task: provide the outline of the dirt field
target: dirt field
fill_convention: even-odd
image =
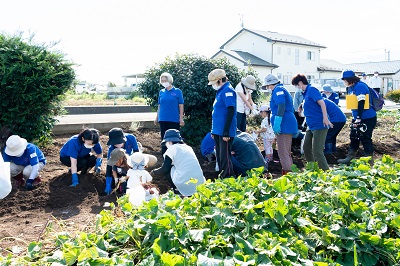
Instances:
[[[96,215],[103,209],[106,202],[115,202],[116,194],[108,195],[104,194],[105,170],[105,160],[104,160],[101,176],[95,176],[91,173],[80,175],[80,185],[76,187],[69,187],[71,179],[68,169],[59,162],[59,150],[71,135],[55,136],[52,147],[43,150],[48,162],[42,174],[42,185],[33,191],[27,191],[22,188],[17,188],[13,183],[13,191],[1,202],[0,215],[0,251],[3,255],[7,255],[12,247],[20,247],[25,248],[29,242],[41,240],[47,233],[46,226],[51,223],[54,231],[62,231],[76,232],[77,229],[82,230],[92,225]],[[400,159],[400,133],[393,132],[394,118],[386,118],[379,122],[378,126],[374,133],[375,158],[379,158],[384,154],[388,154],[397,159]],[[156,167],[160,166],[162,161],[160,146],[159,131],[143,129],[131,133],[133,133],[142,144],[146,152],[155,155],[159,160]],[[343,158],[347,151],[349,139],[349,131],[346,125],[338,137],[338,158]],[[196,153],[203,168],[204,176],[208,179],[217,178],[214,169],[215,163],[207,164],[202,158],[198,147],[194,147]],[[159,177],[152,181],[159,189],[162,194],[169,190],[168,184]],[[281,172],[280,164],[278,162],[269,168],[273,177],[279,177]],[[298,153],[294,153],[294,163],[300,168],[304,167],[305,162]],[[104,157],[106,157],[107,151],[106,143],[108,138],[106,132],[100,137],[104,150]]]

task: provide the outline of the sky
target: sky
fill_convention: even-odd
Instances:
[[[390,50],[390,60],[400,60],[400,36],[399,32],[400,20],[398,13],[400,9],[400,0],[337,0],[333,1],[319,0],[262,0],[125,0],[15,0],[1,2],[0,32],[12,35],[20,31],[27,37],[34,33],[34,42],[47,44],[58,42],[55,48],[65,54],[66,58],[74,62],[78,80],[101,84],[111,82],[121,85],[125,82],[122,76],[144,72],[148,68],[162,61],[168,56],[172,57],[176,54],[194,53],[210,57],[219,51],[219,47],[234,35],[241,29],[241,18],[245,28],[268,31],[300,36],[328,47],[321,51],[321,58],[334,60],[344,63],[351,63],[387,61]]]

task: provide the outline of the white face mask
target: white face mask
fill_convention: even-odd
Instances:
[[[168,82],[164,82],[160,84],[165,88],[169,87],[170,83]]]
[[[93,145],[91,145],[84,143],[85,148],[91,149],[95,146]]]
[[[329,98],[330,97],[332,93],[328,93],[326,92],[324,93],[327,98]]]
[[[216,90],[218,90],[222,87],[217,85],[218,84],[212,84],[213,89]]]
[[[375,77],[378,77],[378,74],[374,74]]]
[[[167,149],[171,147],[173,144],[171,142],[167,142],[166,145]]]

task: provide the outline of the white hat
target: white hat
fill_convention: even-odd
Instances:
[[[272,74],[268,74],[264,79],[264,82],[262,86],[265,86],[279,83],[279,81],[277,77]]]
[[[218,80],[223,78],[226,77],[226,74],[224,70],[222,69],[215,69],[209,73],[208,78],[209,82],[208,85],[212,85],[216,83],[217,83]]]
[[[140,152],[135,152],[129,157],[131,157],[131,161],[132,165],[140,165],[144,166],[147,165],[148,161],[149,161],[149,157],[144,154]]]
[[[241,83],[247,87],[247,88],[252,90],[256,90],[256,86],[255,82],[256,80],[254,76],[250,75],[249,74],[246,78],[242,78],[241,81]]]
[[[27,144],[27,140],[18,136],[19,135],[12,135],[7,139],[6,144],[5,153],[10,156],[16,156],[22,154],[26,148]]]

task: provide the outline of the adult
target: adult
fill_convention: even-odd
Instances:
[[[175,129],[170,129],[165,132],[163,143],[164,142],[167,149],[164,155],[164,161],[161,167],[153,170],[149,173],[152,175],[158,175],[163,174],[174,190],[176,194],[180,194],[184,196],[190,196],[194,194],[197,186],[204,183],[205,181],[202,170],[195,154],[191,147],[184,143],[179,131]]]
[[[330,100],[336,104],[337,106],[339,103],[339,95],[335,92],[333,90],[329,84],[324,84],[321,91],[321,94],[323,98],[326,98]]]
[[[379,95],[382,85],[383,80],[379,75],[378,71],[375,71],[373,76],[369,78],[369,87],[374,89]]]
[[[129,157],[136,152],[141,152],[140,145],[136,138],[133,134],[124,133],[121,128],[113,128],[108,132],[109,139],[106,145],[109,145],[108,150],[107,159],[109,160],[112,153],[114,149],[122,148]],[[109,194],[112,190],[113,183],[112,166],[107,163],[106,174],[106,184],[105,193]],[[146,167],[154,166],[157,162],[157,158],[153,155],[145,154],[146,159],[147,163]]]
[[[248,171],[254,168],[264,167],[264,170],[267,170],[267,165],[259,149],[251,135],[245,132],[240,132],[240,130],[234,138],[232,145],[232,161],[234,170],[237,176],[238,175],[246,176]]]
[[[298,126],[298,129],[302,130],[304,119],[305,119],[304,116],[300,115],[299,111],[299,107],[300,107],[302,103],[304,98],[303,96],[303,92],[302,90],[297,88],[297,89],[294,95],[293,102],[293,106]]]
[[[264,79],[263,85],[267,89],[271,90],[270,107],[272,116],[271,117],[271,123],[276,137],[278,149],[278,153],[282,167],[282,175],[283,175],[291,171],[291,167],[293,163],[291,155],[292,135],[298,132],[298,129],[293,107],[293,100],[290,94],[280,82],[277,77],[272,74],[268,74]]]
[[[325,156],[329,162],[333,161],[333,155],[336,151],[336,140],[337,136],[340,132],[344,126],[346,122],[346,116],[337,104],[330,100],[324,97],[324,101],[326,106],[328,117],[330,121],[333,125],[333,127],[329,128],[326,136],[324,152]]]
[[[242,78],[235,88],[237,96],[237,111],[236,115],[237,123],[237,128],[242,131],[246,133],[246,123],[247,125],[246,116],[250,114],[250,110],[253,115],[258,115],[257,107],[254,103],[251,96],[252,92],[256,90],[255,77],[249,74],[246,78]]]
[[[360,81],[364,82],[365,84],[369,84],[369,80],[367,75],[368,74],[364,73],[363,72],[362,77]]]
[[[36,145],[27,142],[27,140],[17,135],[12,135],[7,139],[5,148],[3,156],[4,162],[10,162],[10,176],[17,180],[17,184],[20,186],[25,186],[26,189],[30,190],[34,188],[41,182],[40,177],[40,173],[43,169],[46,164],[46,159],[43,153]]]
[[[182,92],[179,88],[175,88],[173,85],[173,78],[171,74],[165,72],[161,74],[160,79],[160,83],[164,88],[160,90],[158,98],[158,108],[154,124],[160,126],[161,140],[163,140],[166,130],[171,129],[175,129],[180,130],[180,126],[184,126],[184,100]],[[166,147],[162,145],[162,155],[166,151]]]
[[[203,157],[209,162],[215,161],[216,157],[215,156],[215,142],[213,138],[212,137],[211,132],[208,132],[201,142],[200,149],[201,152]]]
[[[304,139],[303,150],[307,162],[317,162],[319,167],[324,170],[328,170],[329,168],[326,158],[324,155],[324,146],[327,133],[329,128],[333,126],[328,117],[325,103],[318,89],[309,84],[307,79],[303,74],[298,74],[292,78],[292,84],[297,87],[303,90],[304,98],[304,102],[303,106],[305,119],[308,127]]]
[[[102,161],[102,148],[99,142],[99,133],[97,129],[91,128],[92,129],[86,128],[77,135],[72,136],[63,146],[60,151],[60,159],[61,163],[69,167],[72,175],[72,182],[71,186],[77,186],[79,183],[79,178],[77,173],[79,170],[81,174],[86,174],[91,168],[95,167],[95,172],[99,174]],[[94,151],[95,155],[91,154],[92,151]]]
[[[208,78],[209,82],[208,85],[212,85],[213,89],[216,90],[216,97],[213,105],[212,120],[212,127],[211,132],[215,142],[217,162],[220,172],[219,176],[223,178],[235,176],[231,159],[232,141],[236,134],[236,112],[237,96],[234,90],[231,86],[224,70],[222,69],[214,69],[209,73]]]
[[[350,147],[346,158],[338,160],[338,163],[349,164],[351,160],[355,158],[361,141],[363,145],[364,151],[364,155],[373,157],[373,153],[374,149],[373,146],[372,137],[373,131],[376,125],[377,119],[377,115],[372,105],[372,97],[369,93],[369,88],[364,82],[360,82],[360,78],[356,76],[352,70],[346,70],[342,72],[342,79],[345,84],[345,86],[349,88],[349,93],[357,97],[358,104],[356,109],[352,109],[352,125],[354,129],[363,124],[367,125],[366,126],[366,130],[361,134],[356,134],[356,136],[350,135]],[[365,95],[369,95],[369,108],[364,110],[365,101],[367,96]]]

